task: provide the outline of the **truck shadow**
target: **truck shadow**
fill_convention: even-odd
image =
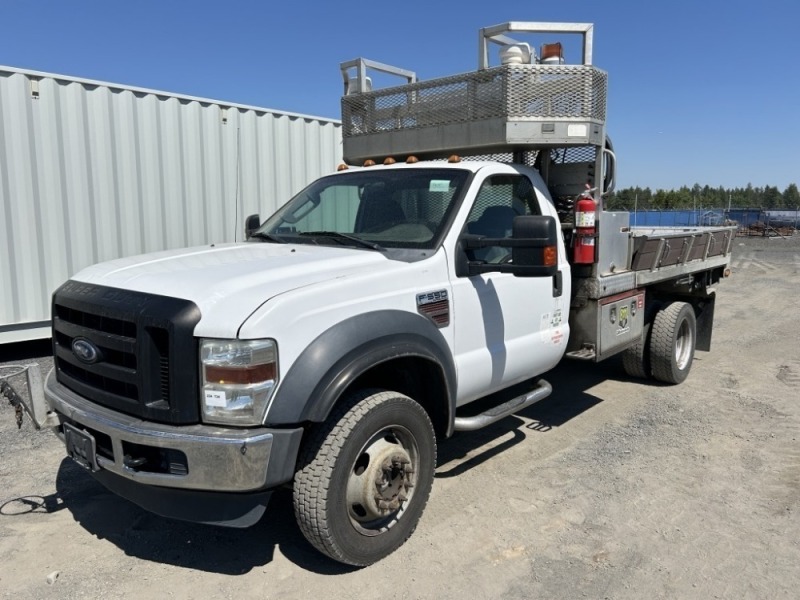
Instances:
[[[52,505],[66,508],[83,528],[99,539],[109,541],[129,556],[184,568],[228,575],[241,575],[274,562],[276,547],[289,560],[302,568],[319,574],[334,575],[350,572],[355,569],[327,559],[307,543],[294,520],[290,490],[279,490],[274,493],[263,518],[254,526],[246,529],[235,529],[190,523],[164,518],[147,511],[109,491],[70,459],[65,458],[60,465],[56,481],[57,499],[48,502]]]
[[[229,575],[241,575],[267,566],[276,559],[276,547],[284,557],[301,568],[318,574],[339,575],[356,570],[330,560],[319,553],[304,539],[293,517],[291,491],[283,488],[274,493],[264,516],[255,526],[247,529],[235,529],[195,524],[169,519],[150,513],[110,492],[70,459],[65,458],[59,468],[54,497],[41,499],[37,511],[52,512],[66,508],[80,526],[99,539],[109,541],[129,556],[184,568]],[[611,365],[577,364],[567,361],[545,376],[555,389],[551,396],[519,413],[525,420],[513,415],[482,430],[468,434],[458,434],[440,445],[437,478],[455,477],[491,459],[524,440],[533,432],[545,434],[603,401],[585,391],[602,381],[625,376]],[[500,443],[493,443],[510,433],[513,437]]]
[[[601,365],[594,363],[578,363],[574,361],[564,360],[554,369],[543,376],[553,387],[553,393],[543,400],[513,415],[475,432],[457,434],[439,445],[437,478],[447,478],[457,476],[491,459],[525,440],[530,432],[547,433],[604,401],[586,391],[601,382],[611,379],[627,379],[622,369],[621,362],[612,358]],[[526,392],[526,384],[515,387],[518,394]],[[511,438],[498,443],[495,441],[510,434]]]

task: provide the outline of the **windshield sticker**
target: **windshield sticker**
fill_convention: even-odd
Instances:
[[[431,180],[429,186],[429,192],[448,192],[450,187],[450,180]]]

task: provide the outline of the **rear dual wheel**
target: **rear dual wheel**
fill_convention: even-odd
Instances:
[[[628,375],[636,378],[647,379],[650,375],[650,365],[649,346],[651,323],[645,323],[641,339],[635,344],[625,349],[622,353],[623,368]]]
[[[436,460],[435,434],[429,417],[420,405],[406,396],[395,392],[368,390],[354,394],[332,413],[328,421],[313,431],[302,453],[294,484],[294,506],[296,518],[302,532],[311,544],[334,560],[356,566],[369,565],[388,555],[404,543],[416,528],[431,491]]]
[[[693,361],[696,342],[696,319],[692,305],[684,302],[673,302],[657,313],[652,328],[652,333],[650,341],[650,358],[652,374],[655,379],[666,383],[675,384],[683,382],[688,376]]]
[[[685,302],[672,302],[657,312],[652,323],[645,323],[642,339],[622,353],[623,367],[629,376],[641,378],[652,377],[665,383],[676,384],[683,382],[688,376],[693,360],[696,342],[696,319],[692,305]]]

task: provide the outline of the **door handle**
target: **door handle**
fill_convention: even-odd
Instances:
[[[558,270],[554,276],[553,274],[553,297],[558,297],[562,296],[563,292],[563,278],[562,271]]]

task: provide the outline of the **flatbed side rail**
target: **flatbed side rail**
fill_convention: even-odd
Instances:
[[[729,256],[736,228],[732,226],[714,228],[673,229],[657,228],[643,230],[634,230],[632,242],[631,270],[655,272],[659,269],[696,262],[701,268],[703,262],[711,258]]]

